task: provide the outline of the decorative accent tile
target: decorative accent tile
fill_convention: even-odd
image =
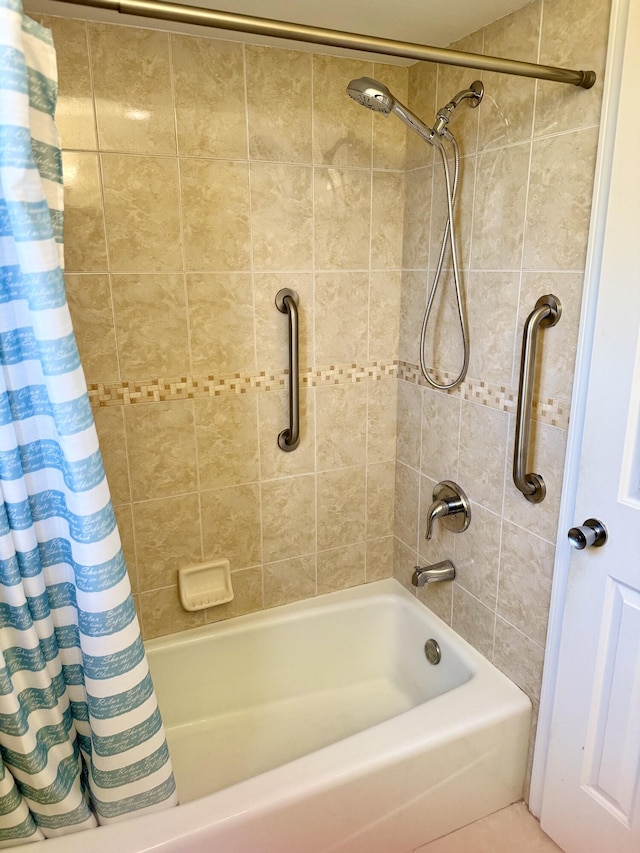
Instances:
[[[184,400],[198,398],[281,390],[287,386],[288,370],[277,372],[260,371],[257,375],[239,373],[217,376],[212,375],[171,379],[159,378],[152,382],[127,381],[107,383],[88,383],[88,394],[93,408]],[[394,377],[422,387],[431,387],[423,377],[419,366],[405,361],[371,361],[364,364],[354,363],[302,368],[300,372],[300,387],[305,388],[362,383]],[[467,378],[462,385],[448,393],[479,404],[512,414],[516,411],[517,392],[503,385],[492,385],[481,380]],[[570,400],[533,397],[533,416],[535,420],[567,430],[570,414]],[[439,383],[446,383],[454,378],[451,373],[434,371],[433,376]]]
[[[107,383],[88,383],[89,400],[94,408],[184,400],[197,398],[280,390],[286,387],[289,370],[276,373],[260,372],[256,375],[237,373],[221,376],[182,377],[174,379],[158,379],[151,382],[126,381]],[[307,367],[300,370],[300,386],[304,388],[331,385],[353,384],[397,376],[398,361],[383,362],[373,361],[363,364],[330,365],[326,367]]]
[[[503,385],[493,385],[482,380],[467,377],[461,385],[446,393],[460,396],[463,400],[467,400],[511,414],[516,413],[518,391]],[[563,429],[568,429],[570,416],[571,401],[556,398],[540,398],[534,395],[532,413],[535,420]],[[399,379],[425,387],[431,387],[422,374],[419,366],[405,361],[398,361],[397,374]],[[451,381],[456,377],[446,372],[434,370],[432,376],[438,383],[443,384]]]

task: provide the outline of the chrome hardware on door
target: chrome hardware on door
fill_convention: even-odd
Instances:
[[[582,526],[574,527],[569,530],[568,535],[570,543],[575,550],[582,550],[588,547],[601,547],[606,543],[608,536],[606,528],[598,519],[587,519]]]

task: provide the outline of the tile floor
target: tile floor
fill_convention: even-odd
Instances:
[[[415,853],[555,853],[561,853],[561,849],[542,831],[537,820],[530,814],[523,802],[513,805],[428,844],[419,848]]]

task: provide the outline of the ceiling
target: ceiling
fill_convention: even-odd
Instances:
[[[527,0],[418,0],[323,0],[223,0],[191,0],[191,4],[218,10],[274,19],[434,46],[445,46],[462,37],[526,4]],[[133,24],[161,29],[170,29],[253,42],[291,46],[318,52],[318,47],[185,25],[176,25],[48,0],[24,0],[28,11],[64,16]],[[320,51],[362,56],[368,55],[323,47]],[[412,60],[400,61],[409,65]]]

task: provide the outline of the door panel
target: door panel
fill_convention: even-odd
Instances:
[[[608,529],[609,538],[604,547],[575,552],[570,560],[541,812],[541,825],[567,853],[639,853],[640,845],[640,439],[638,430],[640,393],[640,258],[640,113],[637,94],[640,89],[640,0],[622,0],[614,5],[628,11],[625,51],[603,246],[598,300],[574,524],[580,525],[589,517],[599,518]]]

